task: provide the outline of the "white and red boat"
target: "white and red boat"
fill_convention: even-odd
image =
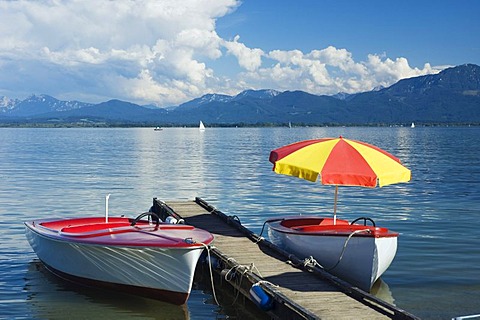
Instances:
[[[376,280],[387,270],[394,258],[397,250],[397,241],[398,233],[393,232],[386,228],[376,227],[373,221],[368,218],[359,218],[350,223],[346,220],[307,216],[295,216],[269,220],[265,221],[269,228],[269,237],[272,242],[286,251],[292,253],[300,259],[308,259],[312,256],[318,264],[330,273],[365,291],[369,292]],[[364,220],[364,224],[356,224],[357,220]],[[372,225],[367,225],[367,220],[371,221]]]
[[[40,220],[25,223],[27,239],[37,256],[51,272],[63,278],[88,285],[98,285],[165,301],[176,304],[186,303],[191,290],[196,265],[202,252],[213,239],[213,235],[206,231],[187,225],[162,223],[154,213],[148,212],[140,215],[135,219],[123,217],[95,217],[55,220]],[[147,216],[155,216],[156,224],[142,219]]]
[[[271,240],[286,251],[293,253],[300,259],[312,257],[327,271],[366,291],[370,291],[373,284],[386,270],[393,260],[397,250],[397,233],[384,228],[376,227],[374,222],[369,218],[362,217],[351,222],[344,220],[336,219],[338,186],[356,186],[372,188],[411,181],[411,171],[402,165],[399,159],[386,151],[367,143],[341,137],[305,140],[290,144],[271,151],[269,161],[274,164],[273,171],[279,174],[293,176],[313,182],[320,181],[322,185],[335,185],[335,192],[333,218],[296,216],[267,221]],[[355,223],[360,220],[364,220],[364,226]],[[372,226],[367,226],[367,221],[371,222]]]

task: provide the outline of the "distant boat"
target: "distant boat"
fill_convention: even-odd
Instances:
[[[202,121],[200,121],[199,128],[200,131],[205,131],[205,127]]]
[[[289,122],[289,128],[292,128],[291,122]]]
[[[411,128],[415,128],[415,125],[412,121]]]
[[[160,127],[156,127],[155,126],[154,131],[161,131],[164,129]]]

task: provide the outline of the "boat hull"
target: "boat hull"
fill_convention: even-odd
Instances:
[[[397,233],[391,232],[384,228],[376,228],[357,225],[351,226],[344,220],[339,220],[340,224],[336,226],[331,224],[321,225],[322,218],[312,218],[305,220],[305,218],[287,218],[287,220],[267,222],[269,229],[269,236],[272,242],[286,251],[294,254],[301,259],[312,257],[328,272],[356,286],[365,291],[369,291],[377,279],[387,270],[394,258],[397,250]],[[376,233],[371,229],[383,229]]]
[[[47,230],[34,223],[26,223],[26,237],[37,256],[44,263],[48,269],[60,277],[87,285],[97,285],[109,288],[119,289],[126,292],[162,300],[175,304],[182,304],[186,302],[191,291],[196,264],[204,248],[202,245],[188,246],[169,246],[152,244],[148,245],[127,245],[123,239],[121,245],[110,244],[105,241],[106,235],[101,236],[104,240],[102,244],[95,243],[94,236],[76,237],[62,236],[61,232],[55,234],[55,230]],[[110,237],[112,239],[125,237],[128,232],[117,234],[113,233]],[[144,228],[141,233],[146,233],[149,238],[148,232]],[[211,238],[204,239],[207,243],[211,242]]]

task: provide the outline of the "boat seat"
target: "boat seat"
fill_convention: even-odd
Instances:
[[[333,225],[333,218],[324,218],[326,219],[322,219],[322,221],[318,224],[322,226],[325,225]],[[336,225],[349,225],[349,222],[345,220],[337,219],[336,221]]]
[[[310,226],[324,226],[333,225],[333,218],[297,218],[295,219],[289,219],[285,220],[280,223],[283,226],[288,228],[297,229]],[[349,222],[347,220],[337,219],[336,221],[336,225],[349,225]]]

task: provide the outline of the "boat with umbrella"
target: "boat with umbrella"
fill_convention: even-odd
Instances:
[[[189,225],[164,223],[154,212],[145,212],[134,218],[108,216],[108,196],[106,197],[106,217],[84,217],[68,219],[44,219],[26,222],[26,237],[37,256],[50,271],[59,277],[88,286],[99,286],[161,300],[180,305],[185,303],[191,291],[196,265],[202,252],[213,240],[213,234]]]
[[[397,233],[383,227],[376,226],[375,222],[369,217],[361,217],[352,221],[337,218],[337,202],[339,186],[381,187],[395,183],[408,182],[411,178],[411,171],[403,166],[398,158],[380,148],[364,142],[339,137],[300,141],[271,151],[269,160],[274,164],[273,171],[279,174],[289,175],[313,182],[320,180],[321,184],[335,186],[335,193],[333,217],[303,216],[290,216],[267,220],[270,240],[283,249],[294,254],[301,259],[308,259],[318,264],[328,272],[368,292],[377,279],[387,270],[394,258],[397,250]]]

